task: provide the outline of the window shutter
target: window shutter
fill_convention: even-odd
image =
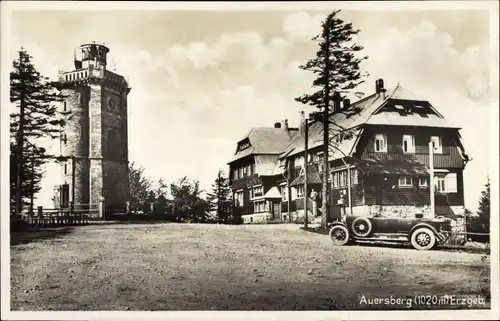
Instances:
[[[456,193],[457,191],[457,174],[455,173],[450,173],[446,175],[445,182],[446,191],[450,193]]]

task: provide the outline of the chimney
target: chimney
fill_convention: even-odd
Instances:
[[[379,79],[375,81],[376,89],[376,94],[381,94],[381,93],[384,88],[384,83],[383,79]]]
[[[301,136],[305,134],[305,116],[304,111],[300,111],[300,121],[299,132]]]
[[[349,108],[350,106],[350,100],[347,98],[346,97],[343,101],[343,109],[345,110]]]
[[[281,123],[280,122],[276,122],[274,125],[274,128],[281,128]]]
[[[341,103],[342,101],[340,96],[340,92],[336,91],[334,93],[334,112],[337,112],[341,110]]]

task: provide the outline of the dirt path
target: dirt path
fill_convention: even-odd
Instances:
[[[240,226],[181,224],[123,224],[79,227],[58,237],[54,236],[38,241],[11,246],[11,309],[16,310],[215,310],[223,309],[244,310],[297,310],[361,309],[388,308],[385,304],[369,305],[359,301],[363,298],[409,298],[415,295],[479,295],[489,298],[490,269],[489,258],[479,254],[439,251],[422,252],[410,249],[366,246],[333,247],[326,236],[299,230],[297,225],[274,225]],[[405,303],[390,305],[392,309],[425,308],[414,304],[410,307]],[[441,308],[467,308],[442,302]]]

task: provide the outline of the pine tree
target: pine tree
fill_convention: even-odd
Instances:
[[[222,170],[219,170],[217,177],[214,182],[211,186],[211,192],[207,194],[207,200],[210,205],[210,210],[216,211],[219,223],[223,222],[221,221],[227,222],[230,212],[230,200],[231,190],[229,186],[229,181],[225,174]]]
[[[305,94],[295,99],[296,101],[316,107],[319,111],[315,115],[315,119],[323,122],[323,149],[324,157],[323,172],[328,174],[328,154],[331,140],[330,125],[331,121],[329,117],[332,113],[330,108],[335,102],[340,103],[342,96],[352,92],[363,80],[368,74],[361,71],[359,66],[368,56],[358,57],[358,53],[363,50],[362,46],[353,43],[353,36],[358,34],[359,30],[353,28],[352,23],[346,23],[338,17],[339,9],[329,14],[323,22],[321,33],[311,40],[319,42],[319,48],[316,53],[316,57],[307,61],[304,65],[299,66],[300,69],[312,72],[317,76],[312,86],[319,89],[311,94]],[[328,175],[324,174],[322,181],[322,226],[327,227]],[[342,135],[344,130],[341,126],[333,123],[333,128],[338,134]],[[334,110],[332,112],[353,113],[353,110]],[[363,93],[356,92],[357,97]]]
[[[10,101],[18,110],[10,115],[11,153],[10,157],[11,199],[11,213],[20,213],[24,205],[28,203],[28,199],[32,200],[34,196],[40,189],[40,184],[43,177],[43,165],[50,160],[58,160],[55,156],[48,153],[46,149],[37,146],[37,140],[43,138],[58,139],[64,122],[58,110],[56,103],[61,101],[65,98],[57,89],[57,84],[38,72],[32,62],[32,57],[21,47],[18,58],[13,61],[13,69],[10,74]]]
[[[482,195],[479,201],[477,215],[475,216],[470,215],[471,213],[467,216],[467,231],[471,233],[490,233],[490,182],[489,177],[485,186],[485,190],[481,192]],[[479,235],[471,234],[466,237],[475,241],[484,242],[489,242],[489,235]]]
[[[489,224],[490,218],[490,180],[488,176],[487,182],[485,185],[485,190],[481,192],[482,196],[480,199],[477,213],[482,224]]]

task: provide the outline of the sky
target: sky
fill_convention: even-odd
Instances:
[[[294,101],[295,97],[310,91],[313,75],[299,69],[299,65],[314,57],[318,45],[310,39],[318,33],[321,22],[330,11],[192,11],[52,11],[14,11],[11,16],[9,50],[13,60],[18,49],[23,45],[34,58],[35,65],[45,76],[54,77],[59,70],[73,69],[73,49],[84,43],[104,43],[111,49],[108,59],[110,68],[116,67],[116,72],[126,77],[132,89],[129,95],[129,160],[145,168],[145,174],[155,180],[161,179],[171,182],[185,175],[198,180],[204,188],[209,188],[220,168],[225,169],[235,150],[237,141],[253,126],[272,126],[277,121],[288,119],[291,126],[298,126],[299,111],[312,109]],[[399,84],[433,104],[445,117],[462,128],[462,134],[468,154],[473,158],[465,170],[465,185],[466,207],[474,211],[490,170],[490,127],[491,109],[498,107],[498,83],[491,83],[491,62],[498,64],[498,51],[492,53],[489,12],[480,10],[430,11],[393,10],[381,11],[343,10],[339,16],[361,30],[355,41],[365,47],[364,52],[369,58],[362,67],[371,75],[359,89],[368,95],[374,93],[375,79],[383,78],[386,88]],[[51,205],[52,187],[60,182],[58,165],[49,164],[47,169],[44,187],[36,201],[41,205]],[[58,153],[58,143],[54,142],[51,149]]]

